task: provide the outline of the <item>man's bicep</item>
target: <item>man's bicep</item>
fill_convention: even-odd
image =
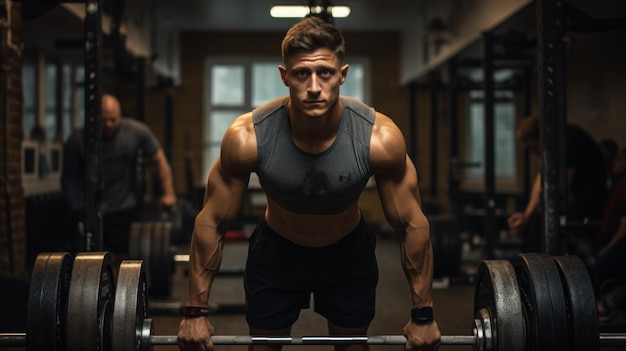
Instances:
[[[418,186],[417,174],[413,165],[407,156],[404,166],[392,171],[376,175],[376,181],[381,202],[386,216],[391,225],[395,227],[405,225],[417,215],[421,215],[421,210],[419,204],[420,200]]]
[[[247,187],[249,178],[249,174],[234,174],[230,173],[221,166],[220,158],[218,159],[210,170],[205,191],[203,211],[207,211],[209,216],[218,222],[230,223],[235,220],[239,212]]]

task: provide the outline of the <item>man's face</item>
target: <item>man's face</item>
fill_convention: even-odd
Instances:
[[[121,110],[119,104],[114,100],[106,98],[102,100],[102,130],[104,138],[110,138],[114,136],[119,127],[121,123]]]
[[[308,52],[299,52],[285,62],[285,66],[279,66],[281,77],[285,85],[289,87],[292,107],[294,107],[305,115],[314,118],[326,115],[329,110],[338,101],[341,86],[345,80],[347,73],[348,65],[343,65],[333,51],[327,48],[323,48]]]

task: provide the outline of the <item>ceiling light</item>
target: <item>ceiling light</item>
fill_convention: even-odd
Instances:
[[[316,6],[311,8],[307,6],[273,6],[270,10],[271,16],[275,18],[302,18],[310,14],[312,8],[317,14],[322,12],[323,8],[320,6]],[[344,18],[349,16],[350,12],[350,7],[346,6],[331,6],[330,8],[333,18]]]

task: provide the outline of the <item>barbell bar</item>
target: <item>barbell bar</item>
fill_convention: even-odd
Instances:
[[[554,349],[593,350],[603,346],[626,346],[626,333],[600,333],[592,286],[584,265],[576,256],[563,256],[551,257],[544,254],[520,254],[511,260],[486,260],[481,262],[478,268],[474,297],[474,315],[471,335],[442,336],[441,345],[473,345],[475,350],[549,350]],[[108,252],[97,253],[79,253],[72,264],[69,253],[54,253],[40,254],[35,262],[29,295],[28,316],[42,316],[45,320],[29,319],[26,333],[0,333],[0,346],[26,346],[27,350],[40,350],[43,344],[47,350],[87,351],[92,350],[150,350],[153,345],[176,345],[178,340],[176,336],[153,336],[152,320],[148,316],[148,297],[143,260],[126,260],[120,265],[116,282]],[[382,335],[378,336],[214,336],[212,340],[215,345],[240,345],[263,344],[299,345],[359,344],[382,345],[400,345],[406,343],[404,336]],[[565,328],[556,332],[540,328],[537,321],[542,318],[555,322],[559,321],[565,325],[552,324],[550,328]],[[69,331],[77,328],[82,331],[79,338]]]
[[[242,345],[265,344],[296,345],[323,345],[346,344],[391,345],[404,345],[406,342],[406,337],[399,335],[356,336],[271,336],[228,335],[224,336],[213,336],[212,341],[214,345]],[[0,333],[0,346],[5,347],[18,347],[25,346],[27,337],[26,333]],[[626,334],[622,333],[599,333],[599,339],[600,345],[604,347],[611,347],[622,346],[626,344]],[[476,345],[476,340],[474,336],[459,336],[442,335],[441,340],[441,345]],[[151,346],[162,345],[176,345],[178,341],[177,335],[152,335],[149,338]]]

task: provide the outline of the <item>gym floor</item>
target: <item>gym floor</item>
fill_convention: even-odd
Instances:
[[[396,238],[386,237],[379,240],[377,250],[380,276],[377,294],[376,316],[370,328],[369,335],[401,335],[402,328],[408,320],[408,313],[411,303],[407,281],[400,267],[398,244]],[[449,284],[447,288],[437,288],[433,290],[435,309],[435,316],[443,335],[471,335],[471,325],[473,317],[473,285],[468,283]],[[239,305],[245,301],[241,277],[233,276],[216,277],[212,290],[210,304]],[[243,314],[217,314],[210,317],[211,322],[215,328],[215,335],[248,335],[247,325]],[[292,335],[327,335],[326,324],[324,319],[309,309],[302,312],[292,331]],[[222,267],[239,267],[244,265],[247,242],[226,242]],[[180,317],[152,314],[155,335],[172,335],[176,334]],[[184,267],[178,267],[174,280],[173,296],[184,299],[186,288],[186,279],[184,275]],[[313,349],[318,350],[333,350],[332,346],[284,346],[283,350]],[[402,350],[402,346],[390,345],[388,346],[372,346],[372,350]],[[246,350],[245,346],[220,346],[215,349],[226,351]],[[471,346],[442,346],[441,350],[471,350]],[[155,346],[155,351],[178,350],[177,346]]]
[[[411,304],[407,281],[400,267],[398,243],[394,237],[380,237],[376,252],[378,259],[380,274],[377,295],[376,316],[370,328],[369,335],[399,335],[408,319],[408,311]],[[447,282],[439,280],[434,281],[433,295],[436,319],[443,335],[471,335],[471,330],[473,315],[474,284],[471,280],[478,264],[478,259],[463,260],[461,270],[467,274]],[[244,295],[241,277],[236,276],[217,277],[212,289],[210,306],[242,306]],[[248,335],[244,314],[238,313],[225,313],[212,315],[210,319],[214,327],[216,335]],[[325,320],[310,309],[302,312],[292,331],[292,335],[327,335]],[[245,261],[247,246],[247,242],[226,242],[222,267],[242,267]],[[176,335],[178,327],[179,316],[152,313],[155,335]],[[186,289],[185,265],[179,265],[173,280],[173,298],[177,301],[184,301]],[[284,346],[283,351],[304,349],[311,350],[333,350],[332,346]],[[465,351],[472,350],[471,346],[442,345],[440,351]],[[403,350],[402,346],[391,345],[387,346],[372,346],[371,350],[390,351]],[[247,350],[246,346],[220,346],[215,349],[224,351]],[[154,346],[155,351],[173,351],[178,350],[177,346]],[[625,348],[602,348],[602,350],[616,350]],[[151,301],[156,306],[161,301]]]
[[[380,277],[377,294],[376,316],[370,328],[369,335],[398,335],[407,321],[410,304],[410,297],[407,283],[400,266],[398,245],[396,239],[391,237],[380,237],[376,251],[379,265]],[[476,268],[477,260],[462,263],[462,270],[468,273],[465,277],[459,277],[447,282],[439,280],[434,281],[433,295],[435,308],[435,317],[443,335],[471,335],[471,325],[473,317],[474,289],[471,271]],[[212,288],[210,307],[222,308],[226,313],[216,313],[209,318],[215,328],[216,335],[248,335],[244,314],[240,313],[243,307],[244,295],[241,276],[234,276],[218,276]],[[149,299],[155,335],[176,335],[181,316],[172,311],[180,311],[175,307],[169,309],[170,313],[163,312],[169,310],[163,306],[179,306],[184,301],[186,292],[186,264],[177,264],[172,281],[172,296],[166,300],[160,299]],[[310,310],[303,310],[293,329],[292,335],[327,335],[325,320]],[[230,241],[225,244],[222,268],[242,267],[246,259],[247,243],[242,241]],[[333,350],[332,346],[284,346],[283,351],[304,349],[311,350]],[[371,350],[390,351],[404,350],[401,346],[394,345],[372,346]],[[462,346],[442,345],[440,351],[450,350],[465,351],[472,350],[472,346]],[[246,346],[229,346],[219,345],[216,350],[224,351],[247,350]],[[168,346],[160,345],[153,348],[157,351],[173,351],[178,350],[177,346]],[[21,351],[25,348],[5,348],[5,350]],[[600,350],[625,350],[617,348],[603,348]]]

